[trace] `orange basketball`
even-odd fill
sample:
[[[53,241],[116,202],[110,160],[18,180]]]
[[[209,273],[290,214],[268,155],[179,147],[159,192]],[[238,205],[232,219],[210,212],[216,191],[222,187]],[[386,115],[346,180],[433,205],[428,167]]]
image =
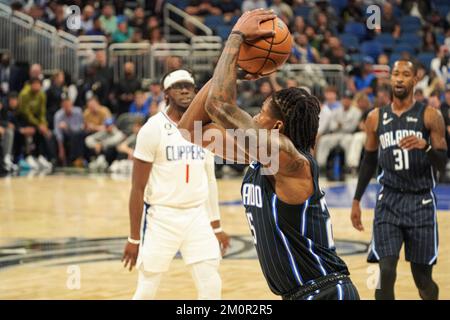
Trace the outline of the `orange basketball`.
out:
[[[261,23],[261,28],[274,30],[276,36],[256,40],[254,41],[245,41],[241,46],[238,59],[238,65],[247,72],[253,74],[266,75],[272,73],[285,63],[291,53],[292,43],[292,38],[287,26],[282,20],[278,18]]]

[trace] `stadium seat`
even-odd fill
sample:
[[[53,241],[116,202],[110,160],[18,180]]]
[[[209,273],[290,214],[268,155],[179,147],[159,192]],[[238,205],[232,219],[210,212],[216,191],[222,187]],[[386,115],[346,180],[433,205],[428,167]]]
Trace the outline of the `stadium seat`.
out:
[[[356,22],[349,22],[345,25],[344,30],[345,31],[343,32],[348,33],[355,35],[360,41],[364,39],[366,36],[366,28],[364,24]]]
[[[443,45],[445,41],[445,35],[441,33],[437,33],[436,36],[436,41],[438,45]]]
[[[377,41],[375,40],[371,40],[373,41],[366,41],[361,44],[361,51],[362,55],[372,57],[375,61],[377,60],[379,55],[383,52],[383,48],[381,44]]]
[[[436,6],[436,9],[442,17],[446,18],[447,16],[450,12],[450,3],[447,2],[446,4],[438,4],[440,5]]]
[[[399,43],[406,43],[410,45],[414,48],[416,49],[420,49],[422,46],[422,38],[416,34],[414,33],[403,33],[403,31],[398,40]]]
[[[224,24],[223,16],[211,15],[207,15],[204,19],[204,24],[210,28],[214,30],[219,26]]]
[[[295,16],[301,16],[306,20],[307,20],[311,10],[311,7],[302,5],[294,8],[294,12]]]
[[[395,61],[400,59],[401,58],[401,54],[399,53],[392,53],[390,57],[389,62],[390,67],[392,67]]]
[[[339,16],[342,10],[347,6],[348,2],[347,0],[330,0],[330,3],[333,8],[338,16]]]
[[[391,34],[389,33],[380,33],[375,39],[376,41],[380,43],[384,50],[388,50],[391,51],[395,44],[395,40]]]
[[[421,52],[417,57],[418,60],[424,65],[428,72],[430,69],[431,60],[435,58],[436,55],[434,53],[428,52]]]
[[[401,42],[402,43],[398,43],[394,46],[393,51],[394,53],[398,53],[407,52],[413,55],[415,54],[415,50],[413,46],[412,47],[409,43],[405,43]]]
[[[231,31],[232,27],[233,26],[227,25],[220,25],[216,27],[216,32],[218,36],[219,36],[225,41],[228,37]]]
[[[358,53],[355,53],[350,55],[350,58],[353,63],[358,63],[362,62],[364,56],[363,55]]]
[[[359,50],[359,43],[358,39],[355,35],[346,33],[339,35],[339,38],[341,42],[345,49],[349,50]]]
[[[167,2],[172,4],[177,7],[184,10],[189,4],[191,2],[188,0],[167,0]]]
[[[400,19],[400,24],[401,32],[404,33],[417,33],[421,28],[421,21],[418,17],[412,16],[405,16]]]

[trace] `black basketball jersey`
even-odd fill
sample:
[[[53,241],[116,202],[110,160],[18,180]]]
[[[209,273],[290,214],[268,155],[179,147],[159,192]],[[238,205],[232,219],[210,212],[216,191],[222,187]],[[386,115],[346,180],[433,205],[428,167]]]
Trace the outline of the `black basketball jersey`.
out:
[[[345,263],[337,256],[332,235],[331,223],[323,192],[319,187],[318,180],[318,168],[317,164],[310,154],[303,153],[311,164],[314,186],[314,193],[306,202],[300,205],[289,205],[278,199],[270,181],[267,176],[261,174],[261,164],[253,161],[245,175],[241,189],[242,200],[244,205],[262,270],[272,292],[278,295],[285,294],[313,280],[334,272],[348,273]]]
[[[382,170],[377,179],[381,185],[407,192],[415,192],[427,190],[433,188],[435,185],[432,167],[424,150],[414,149],[408,151],[401,149],[398,145],[399,141],[404,137],[411,135],[415,135],[420,138],[425,139],[429,144],[429,130],[426,129],[424,123],[424,113],[426,106],[417,102],[410,109],[399,116],[392,112],[391,106],[387,106],[380,109],[377,133],[379,140],[378,161]]]

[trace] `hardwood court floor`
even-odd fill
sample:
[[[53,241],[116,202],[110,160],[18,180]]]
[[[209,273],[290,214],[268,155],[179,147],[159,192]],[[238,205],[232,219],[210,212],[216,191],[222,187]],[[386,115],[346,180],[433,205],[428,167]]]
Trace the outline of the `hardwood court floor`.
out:
[[[104,238],[125,237],[128,233],[128,214],[127,207],[130,184],[128,179],[114,179],[104,176],[55,176],[9,178],[0,179],[0,259],[8,254],[16,254],[20,252],[1,249],[19,240],[36,241],[56,241],[69,238]],[[105,254],[100,252],[83,255],[76,265],[76,273],[63,255],[60,259],[43,260],[0,268],[0,299],[129,299],[134,291],[138,273],[125,271],[117,257],[123,248],[120,238],[116,257],[112,260],[99,259]],[[221,266],[224,299],[278,299],[269,290],[263,277],[257,259],[223,259]],[[188,269],[179,258],[172,262],[170,271],[163,277],[157,299],[196,299],[196,291]],[[440,287],[440,299],[450,299],[450,235],[446,232],[450,226],[449,211],[440,211],[438,215],[440,242],[438,263],[433,275]],[[349,219],[349,209],[331,209],[334,235],[336,239],[369,242],[371,237],[371,223],[374,210],[364,210],[363,217],[366,232],[359,233],[352,228]],[[367,286],[372,284],[376,265],[366,264],[365,253],[343,257],[349,266],[352,278],[363,299],[373,299],[373,290]],[[249,235],[243,208],[237,205],[221,206],[221,211],[224,229],[231,235]],[[398,299],[418,299],[408,264],[403,261],[404,253],[399,264],[396,291]],[[239,199],[240,179],[219,180],[220,201],[234,201]],[[78,283],[73,277],[74,273],[81,275]]]

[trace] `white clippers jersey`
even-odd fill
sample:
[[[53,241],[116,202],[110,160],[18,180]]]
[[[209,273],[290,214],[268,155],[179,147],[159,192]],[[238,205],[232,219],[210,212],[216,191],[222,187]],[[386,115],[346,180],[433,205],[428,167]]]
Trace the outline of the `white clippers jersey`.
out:
[[[207,163],[215,160],[212,153],[183,139],[174,122],[169,118],[165,112],[160,112],[148,120],[138,133],[134,155],[138,159],[153,164],[148,182],[146,187],[144,200],[149,204],[179,208],[190,208],[205,204],[208,198],[208,178],[206,168]]]

